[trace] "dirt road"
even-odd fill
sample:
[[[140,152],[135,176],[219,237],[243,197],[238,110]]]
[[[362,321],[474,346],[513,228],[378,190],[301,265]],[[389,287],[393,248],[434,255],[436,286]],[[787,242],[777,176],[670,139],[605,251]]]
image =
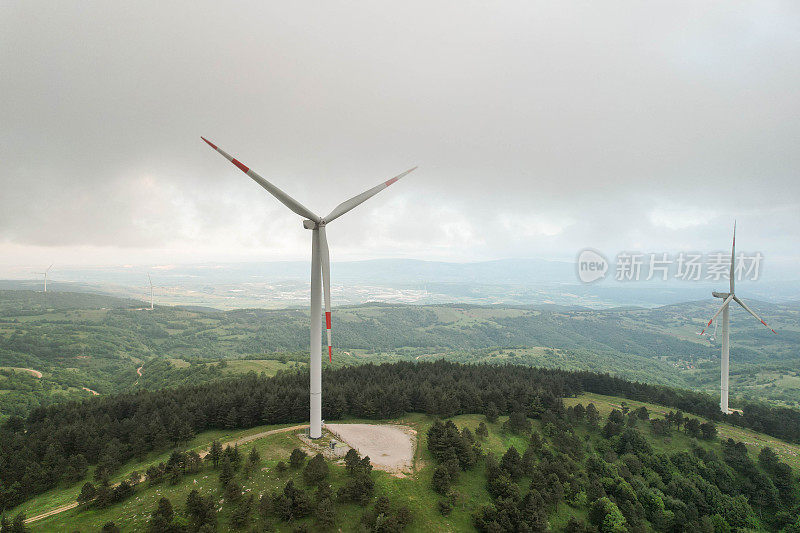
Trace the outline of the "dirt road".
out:
[[[308,424],[304,424],[278,429],[265,431],[223,443],[222,446],[231,446],[240,445],[274,434],[293,431],[301,429],[308,428]],[[26,519],[24,523],[32,523],[57,514],[73,509],[79,505],[76,501],[68,504],[61,506],[40,514]],[[209,454],[209,450],[207,449],[200,452],[199,455],[202,459]]]
[[[66,511],[74,508],[78,506],[78,502],[72,502],[72,503],[61,506],[36,516],[26,519],[24,523],[31,523]]]
[[[299,425],[289,427],[266,431],[251,435],[235,440],[223,443],[222,442],[222,447],[240,445],[274,434],[308,428],[307,424]],[[209,450],[205,450],[199,453],[200,457],[203,458],[209,453]]]
[[[33,369],[16,367],[2,367],[6,369],[18,371],[25,372],[32,374],[35,378],[41,379],[43,375],[42,372]]]

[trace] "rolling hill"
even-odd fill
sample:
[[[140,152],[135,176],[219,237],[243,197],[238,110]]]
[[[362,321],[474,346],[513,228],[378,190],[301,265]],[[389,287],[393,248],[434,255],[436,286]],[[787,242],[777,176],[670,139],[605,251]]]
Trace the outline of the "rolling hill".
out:
[[[85,293],[47,292],[47,296],[31,291],[0,291],[0,416],[23,415],[37,405],[100,394],[207,381],[237,371],[275,372],[302,368],[307,360],[307,311],[294,309],[282,310],[248,309],[222,311],[201,308],[159,307],[151,312],[139,301]],[[634,308],[603,310],[557,307],[437,305],[421,306],[369,304],[336,308],[334,315],[335,366],[399,360],[426,360],[442,358],[464,362],[504,363],[613,373],[629,379],[713,392],[718,384],[718,347],[696,334],[704,319],[712,313],[713,301],[666,306],[655,310]],[[767,400],[779,405],[800,406],[800,305],[754,303],[780,333],[775,335],[732,313],[732,391],[743,398]],[[38,378],[26,371],[15,371],[8,368],[31,369],[43,374]]]

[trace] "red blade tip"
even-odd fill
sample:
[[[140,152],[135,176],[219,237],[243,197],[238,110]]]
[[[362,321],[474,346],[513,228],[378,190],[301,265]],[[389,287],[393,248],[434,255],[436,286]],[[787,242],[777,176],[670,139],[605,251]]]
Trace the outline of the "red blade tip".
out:
[[[217,146],[204,137],[201,136],[201,139],[214,149],[217,150]]]

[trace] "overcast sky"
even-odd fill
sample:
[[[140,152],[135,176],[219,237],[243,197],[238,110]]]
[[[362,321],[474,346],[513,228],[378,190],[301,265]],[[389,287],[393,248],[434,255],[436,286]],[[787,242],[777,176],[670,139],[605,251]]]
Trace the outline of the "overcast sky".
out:
[[[766,262],[800,260],[800,97],[800,5],[796,2],[465,2],[122,2],[2,1],[0,13],[0,266],[304,259],[309,256],[310,238],[300,219],[199,140],[204,135],[322,216],[341,201],[416,164],[420,169],[328,227],[333,261],[394,257],[460,261],[520,257],[571,259],[588,245],[612,255],[621,250],[668,251],[726,249],[734,217],[738,220],[740,249],[764,252]]]

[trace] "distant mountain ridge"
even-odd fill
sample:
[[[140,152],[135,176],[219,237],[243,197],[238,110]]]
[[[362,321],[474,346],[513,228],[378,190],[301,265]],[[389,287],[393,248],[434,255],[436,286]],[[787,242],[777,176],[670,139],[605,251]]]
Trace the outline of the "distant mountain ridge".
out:
[[[591,284],[579,283],[573,262],[536,259],[507,259],[478,262],[458,263],[409,259],[376,259],[364,261],[334,262],[332,268],[335,304],[342,305],[364,303],[369,301],[426,304],[437,303],[583,306],[593,308],[628,306],[656,307],[662,305],[709,298],[711,290],[719,290],[724,283],[709,281],[615,281],[613,272],[609,273],[606,280]],[[307,262],[282,262],[215,263],[159,266],[54,268],[48,281],[50,290],[63,290],[106,293],[119,296],[147,299],[147,273],[150,273],[157,288],[157,300],[165,304],[213,307],[223,309],[258,307],[275,308],[305,306],[308,300],[309,266]],[[751,298],[774,302],[800,300],[800,282],[763,280],[740,283],[741,292]],[[0,288],[37,290],[41,285],[41,279],[0,281]]]

